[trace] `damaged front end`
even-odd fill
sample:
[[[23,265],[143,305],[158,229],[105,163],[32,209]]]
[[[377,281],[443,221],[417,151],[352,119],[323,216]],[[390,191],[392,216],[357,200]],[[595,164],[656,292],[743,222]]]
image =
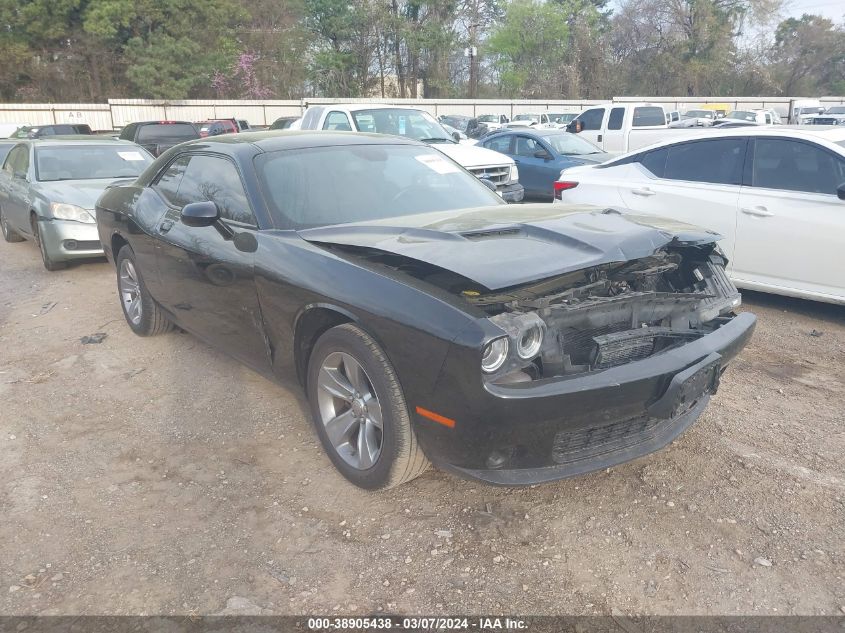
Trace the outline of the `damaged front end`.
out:
[[[714,244],[692,245],[671,243],[650,256],[626,262],[602,265],[500,292],[486,293],[470,290],[460,292],[465,300],[487,312],[490,320],[507,334],[490,341],[484,351],[484,358],[492,361],[482,365],[488,381],[505,385],[595,372],[649,357],[686,344],[710,333],[731,318],[732,311],[740,305],[740,294],[725,273],[725,259]]]

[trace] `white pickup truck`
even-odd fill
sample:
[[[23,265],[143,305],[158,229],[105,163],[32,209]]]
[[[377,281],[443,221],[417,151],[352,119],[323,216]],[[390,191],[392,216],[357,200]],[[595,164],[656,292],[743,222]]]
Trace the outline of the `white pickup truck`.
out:
[[[677,136],[681,137],[701,129],[669,128],[666,122],[666,112],[662,105],[645,103],[617,103],[600,105],[586,109],[567,125],[567,130],[579,134],[606,152],[623,153]]]
[[[503,154],[474,145],[460,144],[426,111],[411,107],[383,104],[352,103],[310,106],[304,113],[299,130],[320,130],[351,131],[397,135],[415,139],[433,146],[482,180],[490,181],[505,201],[513,203],[521,202],[524,196],[524,188],[519,182],[519,174],[514,160]]]

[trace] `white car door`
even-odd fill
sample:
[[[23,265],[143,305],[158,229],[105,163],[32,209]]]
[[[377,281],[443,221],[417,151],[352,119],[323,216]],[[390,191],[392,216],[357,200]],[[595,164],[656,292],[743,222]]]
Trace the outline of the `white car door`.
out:
[[[608,108],[602,107],[596,107],[586,110],[580,114],[577,120],[581,122],[582,128],[581,135],[589,141],[603,149],[603,132],[605,116]]]
[[[733,275],[742,287],[774,290],[778,293],[845,301],[845,202],[837,197],[837,188],[845,182],[845,156],[807,140],[772,137],[758,137],[754,142],[752,168],[740,195],[736,246]]]
[[[661,147],[644,153],[636,165],[642,177],[619,182],[619,192],[627,208],[638,212],[667,217],[717,232],[723,237],[719,244],[731,262],[727,270],[731,271],[734,249],[738,206],[747,140],[741,137],[696,140]]]

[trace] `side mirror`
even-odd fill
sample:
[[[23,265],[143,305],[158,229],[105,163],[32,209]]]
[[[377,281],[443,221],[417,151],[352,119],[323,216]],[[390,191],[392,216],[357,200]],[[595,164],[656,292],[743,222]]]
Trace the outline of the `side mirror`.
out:
[[[480,179],[481,184],[482,183],[489,189],[493,192],[497,193],[496,185],[490,180],[486,178],[484,178]]]
[[[540,159],[549,160],[553,157],[545,150],[540,149],[542,150],[539,150],[534,153],[534,157]]]
[[[461,138],[460,132],[456,131],[452,133],[452,138],[457,142],[458,142],[462,139]]]
[[[583,130],[583,125],[581,121],[576,119],[567,124],[566,130],[571,133],[579,133]]]
[[[845,183],[843,183],[838,186],[837,191],[837,195],[840,200],[845,200]]]
[[[188,203],[182,209],[180,218],[182,223],[190,227],[205,227],[214,225],[220,218],[220,212],[216,203],[208,201]]]

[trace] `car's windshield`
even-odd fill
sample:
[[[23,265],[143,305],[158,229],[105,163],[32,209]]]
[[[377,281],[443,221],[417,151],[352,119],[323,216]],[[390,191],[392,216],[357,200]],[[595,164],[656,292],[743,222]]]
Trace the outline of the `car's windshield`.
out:
[[[468,117],[450,116],[446,116],[441,119],[441,123],[452,127],[463,132],[465,132],[471,119]]]
[[[136,177],[154,160],[147,152],[136,146],[122,144],[113,146],[101,145],[76,145],[41,147],[35,149],[36,181],[50,181],[98,179],[132,177]]]
[[[565,132],[565,133],[545,135],[540,137],[553,148],[556,153],[566,155],[584,155],[600,153],[602,150],[585,139],[575,134]]]
[[[565,124],[570,122],[575,119],[578,113],[549,113],[549,120],[554,123],[561,124]]]
[[[515,121],[538,121],[540,117],[535,114],[518,114],[512,119]]]
[[[473,176],[436,150],[420,146],[379,144],[324,147],[265,153],[256,158],[256,165],[265,198],[281,225],[299,228],[381,220],[428,212],[455,210],[503,203],[499,197]]]
[[[482,115],[478,117],[478,121],[484,123],[495,123],[499,122],[499,117],[496,115]]]
[[[728,113],[726,118],[733,119],[743,120],[748,121],[756,121],[757,117],[756,113],[748,111],[732,111]]]
[[[831,107],[826,110],[826,114],[845,114],[845,106],[835,106]]]
[[[181,142],[197,138],[198,134],[196,129],[193,125],[186,123],[163,123],[140,126],[137,139],[139,143],[144,143],[164,141],[170,142],[171,141]]]
[[[394,108],[381,108],[377,109],[352,111],[357,131],[401,136],[432,143],[444,142],[453,143],[454,141],[449,133],[427,112],[420,110]]]
[[[714,112],[707,110],[690,110],[682,115],[682,118],[703,118],[714,119]]]

